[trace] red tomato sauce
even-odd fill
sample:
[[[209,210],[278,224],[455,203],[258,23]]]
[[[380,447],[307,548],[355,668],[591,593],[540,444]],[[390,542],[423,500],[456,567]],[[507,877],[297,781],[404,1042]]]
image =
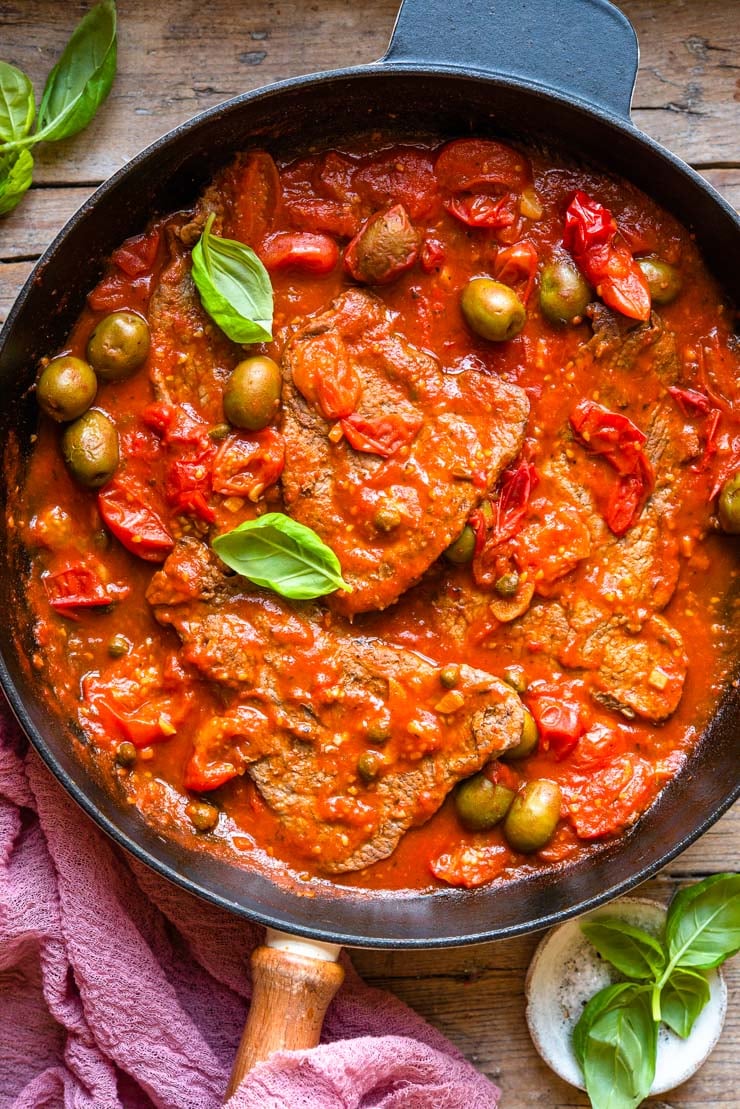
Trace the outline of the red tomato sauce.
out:
[[[351,628],[417,653],[435,666],[461,662],[515,682],[540,729],[534,754],[496,766],[513,792],[539,778],[562,788],[560,819],[546,846],[526,854],[511,847],[501,824],[483,833],[465,830],[451,794],[438,811],[406,832],[388,857],[332,881],[381,890],[480,885],[571,862],[630,828],[685,762],[728,679],[737,643],[730,597],[737,573],[735,539],[718,531],[716,494],[740,460],[737,357],[729,311],[686,229],[627,182],[482,140],[383,146],[368,141],[282,163],[261,152],[250,153],[218,176],[195,211],[166,217],[116,252],[62,351],[84,358],[90,332],[109,312],[127,308],[146,317],[167,273],[187,271],[200,213],[219,211],[218,233],[253,246],[269,270],[274,292],[274,341],[249,349],[280,361],[297,323],[321,312],[343,291],[365,282],[395,316],[403,340],[435,359],[446,375],[493,374],[525,391],[530,407],[522,449],[469,517],[477,545],[472,563],[457,566],[440,557],[390,608],[356,615]],[[223,708],[223,689],[193,673],[174,630],[157,622],[144,596],[154,573],[184,534],[204,541],[283,504],[281,415],[260,432],[231,429],[222,414],[223,385],[246,351],[226,339],[204,313],[172,299],[169,329],[160,328],[146,364],[126,381],[101,383],[94,404],[115,422],[123,462],[100,492],[77,485],[61,458],[59,426],[43,416],[11,523],[31,559],[26,593],[37,646],[31,665],[63,716],[88,737],[77,749],[148,822],[201,848],[311,881],[327,877],[319,859],[300,847],[244,769],[236,776],[194,763],[194,739]],[[351,372],[334,363],[312,395],[335,438],[392,465],[419,427],[362,422]],[[513,339],[495,342],[475,334],[460,311],[461,290],[480,275],[512,287],[526,308],[526,323]],[[610,310],[600,355],[599,312],[556,326],[540,310],[541,271],[552,261],[571,257],[593,287],[592,303]],[[644,640],[646,666],[635,694],[597,629],[586,627],[597,610],[612,629]],[[645,255],[660,257],[680,274],[681,292],[649,324],[650,294],[638,263]],[[619,559],[657,504],[642,584]],[[346,709],[347,739],[329,758],[355,766],[369,743]],[[655,411],[665,411],[669,444],[655,465],[644,452]],[[354,807],[336,817],[348,829],[373,808],[373,788],[357,781]],[[217,828],[197,833],[185,808],[196,797],[218,809]],[[394,235],[392,251],[371,252],[357,237],[364,227]],[[575,511],[552,460],[585,492],[589,507]],[[182,372],[177,405],[164,401],[158,383]],[[645,696],[673,706],[659,722],[643,710]],[[302,680],[325,661],[297,648]],[[134,762],[122,766],[116,752],[124,740],[137,748]],[[506,574],[517,580],[513,597],[496,592]],[[349,533],[339,554],[343,566],[354,557]],[[407,724],[416,709],[411,701],[397,711]],[[565,623],[562,636],[548,621],[554,612]],[[330,802],[317,784],[317,806]]]

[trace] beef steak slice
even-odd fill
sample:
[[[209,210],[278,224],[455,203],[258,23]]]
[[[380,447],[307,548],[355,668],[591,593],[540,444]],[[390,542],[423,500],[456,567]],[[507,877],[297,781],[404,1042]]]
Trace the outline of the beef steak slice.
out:
[[[493,486],[500,472],[520,452],[530,405],[524,391],[489,373],[470,369],[458,375],[444,374],[434,358],[413,346],[396,331],[396,316],[371,294],[355,288],[340,295],[327,310],[308,320],[290,337],[283,354],[284,381],[282,426],[287,458],[282,480],[286,507],[292,516],[314,529],[335,552],[353,592],[332,598],[333,608],[345,614],[386,608],[410,587],[460,533],[470,512]],[[328,401],[302,395],[341,371],[342,380],[355,382],[356,393],[355,415],[367,429],[380,429],[389,420],[406,429],[405,441],[387,457],[351,447],[340,423],[324,417]]]
[[[173,627],[182,640],[184,657],[207,680],[218,683],[229,703],[222,717],[208,725],[196,740],[194,758],[200,767],[212,763],[233,766],[233,775],[248,772],[268,806],[280,817],[283,837],[326,872],[337,873],[359,869],[390,855],[406,830],[429,819],[455,784],[519,741],[523,719],[520,701],[510,688],[490,674],[461,664],[456,689],[447,691],[440,683],[439,668],[410,651],[354,632],[345,620],[311,603],[289,603],[248,583],[245,579],[224,574],[217,557],[196,539],[183,539],[151,582],[147,597],[159,622]],[[378,774],[368,782],[358,772],[357,733],[364,733]]]

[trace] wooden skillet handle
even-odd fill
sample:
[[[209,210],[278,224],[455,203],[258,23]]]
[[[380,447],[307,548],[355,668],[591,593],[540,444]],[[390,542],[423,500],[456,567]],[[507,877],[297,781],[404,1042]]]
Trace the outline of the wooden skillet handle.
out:
[[[230,1098],[246,1074],[258,1063],[268,1058],[274,1051],[305,1049],[318,1045],[325,1011],[344,979],[344,970],[336,961],[340,948],[336,945],[305,941],[268,929],[268,944],[255,948],[251,960],[253,989],[248,1018],[236,1056],[225,1098]]]

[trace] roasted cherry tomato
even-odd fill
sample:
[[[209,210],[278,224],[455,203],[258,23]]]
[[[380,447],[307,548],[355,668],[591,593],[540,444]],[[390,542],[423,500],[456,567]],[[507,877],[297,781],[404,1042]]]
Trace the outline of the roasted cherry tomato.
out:
[[[339,259],[339,249],[334,239],[327,235],[305,232],[278,232],[264,239],[259,250],[259,255],[267,270],[271,272],[279,272],[289,270],[301,271],[320,276],[330,273],[335,267]]]
[[[575,193],[566,213],[563,243],[587,279],[608,306],[631,318],[646,321],[651,311],[651,296],[647,279],[624,242],[618,238],[618,227],[610,211],[581,191]]]
[[[562,759],[570,753],[587,730],[587,725],[582,718],[579,708],[552,696],[540,695],[529,698],[529,708],[535,720],[539,734],[539,751],[544,752],[551,750],[558,760]]]
[[[174,546],[174,540],[157,511],[145,502],[138,490],[130,486],[124,476],[109,483],[98,495],[98,504],[101,515],[106,525],[127,550],[147,561],[161,562],[165,559]]]
[[[214,491],[221,494],[246,497],[254,501],[258,500],[266,488],[278,481],[284,467],[285,455],[283,439],[275,430],[268,428],[255,433],[235,433],[225,438],[214,460],[212,481]]]
[[[341,425],[348,442],[355,450],[379,455],[387,458],[392,456],[402,447],[413,441],[423,422],[421,417],[416,414],[390,413],[383,416],[367,418],[354,414],[342,420]]]

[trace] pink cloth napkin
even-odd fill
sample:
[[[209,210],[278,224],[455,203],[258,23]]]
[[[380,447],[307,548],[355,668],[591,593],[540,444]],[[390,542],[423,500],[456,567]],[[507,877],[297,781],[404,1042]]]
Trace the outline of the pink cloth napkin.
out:
[[[248,954],[262,936],[261,929],[182,892],[122,853],[69,799],[19,733],[2,703],[0,707],[0,1105],[5,1109],[38,1109],[61,1106],[77,1109],[204,1109],[220,1105],[250,999]],[[327,1013],[322,1045],[309,1051],[279,1053],[250,1073],[228,1104],[229,1109],[496,1109],[499,1091],[469,1065],[452,1045],[395,997],[364,985],[346,960],[346,981]]]

